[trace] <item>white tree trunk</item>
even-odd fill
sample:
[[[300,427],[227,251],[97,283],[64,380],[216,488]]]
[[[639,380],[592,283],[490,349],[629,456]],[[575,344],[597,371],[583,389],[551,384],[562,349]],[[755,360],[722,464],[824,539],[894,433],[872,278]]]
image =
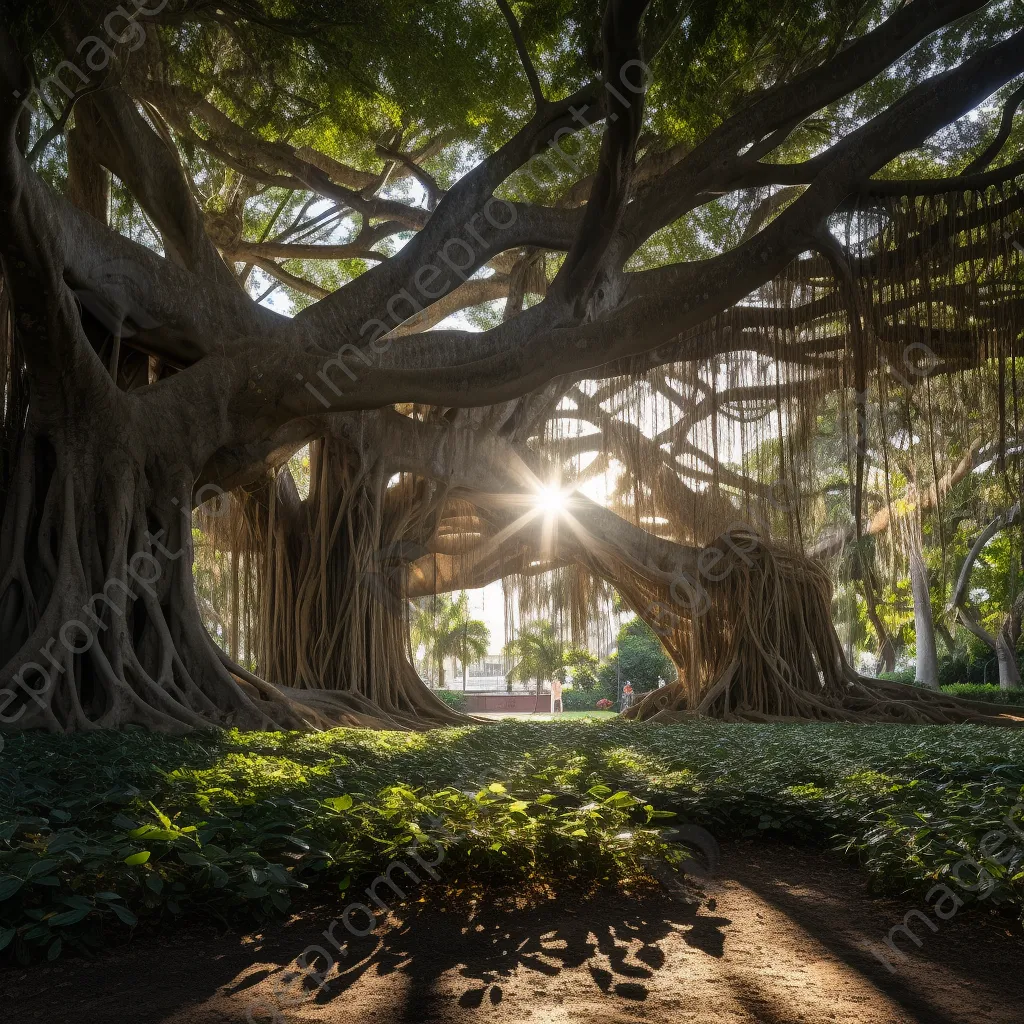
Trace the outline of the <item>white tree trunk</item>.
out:
[[[1000,631],[995,650],[999,673],[999,685],[1001,690],[1014,690],[1020,688],[1021,682],[1021,677],[1014,651],[1004,635]]]
[[[922,555],[919,525],[910,530],[910,572],[914,611],[916,644],[916,666],[915,679],[918,684],[938,690],[937,649],[931,607],[927,569]]]

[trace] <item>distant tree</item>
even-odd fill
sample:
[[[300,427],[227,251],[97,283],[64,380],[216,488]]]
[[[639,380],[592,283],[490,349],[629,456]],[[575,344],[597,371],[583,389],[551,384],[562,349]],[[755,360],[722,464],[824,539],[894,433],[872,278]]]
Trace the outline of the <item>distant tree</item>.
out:
[[[1019,591],[1019,580],[1015,561],[1009,557],[1011,550],[1004,531],[1020,522],[1021,509],[1018,501],[1013,507],[998,514],[975,539],[962,564],[950,604],[950,609],[955,611],[960,622],[969,632],[988,647],[997,659],[1000,689],[1018,689],[1021,684],[1021,674],[1017,659],[1017,646],[1021,632],[1021,621],[1024,614],[1024,591]],[[1006,591],[1008,578],[1018,585],[1018,592],[1006,601],[1009,610],[1000,609],[997,604],[1000,589]],[[975,574],[975,585],[972,590],[972,574],[977,566],[981,570]]]
[[[598,659],[589,651],[577,648],[572,648],[575,659],[571,665],[572,673],[572,688],[585,692],[593,691],[598,683],[597,673]]]
[[[443,689],[445,680],[444,658],[453,657],[461,663],[463,675],[463,688],[466,688],[469,663],[486,655],[490,640],[490,632],[484,621],[471,618],[467,593],[463,591],[457,598],[441,595],[417,607],[411,626],[412,641],[415,647],[425,648],[427,662],[436,664],[438,672],[438,687]]]
[[[651,627],[641,619],[636,617],[621,625],[617,639],[617,651],[602,663],[598,672],[598,678],[603,689],[615,692],[619,678],[630,681],[636,691],[641,692],[657,688],[659,677],[672,681],[676,676],[676,669]]]
[[[483,621],[464,617],[456,630],[454,638],[455,656],[461,663],[463,679],[463,690],[467,690],[468,674],[468,664],[483,658],[488,653],[490,642],[490,631]],[[465,592],[461,598],[466,598]]]
[[[557,633],[552,623],[546,620],[541,620],[524,627],[515,638],[505,645],[505,655],[516,662],[507,675],[510,682],[536,680],[536,694],[540,694],[544,683],[556,678],[564,682],[570,670],[584,675],[589,671],[592,679],[596,660],[590,652],[565,642]]]

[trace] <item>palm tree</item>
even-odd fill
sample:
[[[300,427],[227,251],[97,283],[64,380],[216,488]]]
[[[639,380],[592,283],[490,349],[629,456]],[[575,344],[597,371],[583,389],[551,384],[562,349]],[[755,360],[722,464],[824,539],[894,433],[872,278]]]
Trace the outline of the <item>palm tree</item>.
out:
[[[457,629],[454,639],[454,655],[461,663],[463,679],[463,690],[467,690],[468,666],[471,662],[481,659],[488,653],[490,642],[490,632],[483,620],[471,619],[467,617],[462,620],[462,624]]]
[[[452,656],[461,663],[463,675],[463,689],[467,689],[468,663],[486,655],[490,640],[490,631],[482,620],[470,618],[468,593],[463,592],[455,599],[448,595],[439,595],[436,599],[427,601],[417,607],[411,626],[412,641],[415,647],[424,646],[427,660],[436,663],[438,670],[438,688],[444,689],[444,659]]]
[[[557,635],[553,625],[548,620],[541,620],[524,627],[516,638],[505,645],[505,656],[516,662],[506,676],[510,681],[517,680],[525,683],[532,679],[536,679],[536,692],[538,700],[544,683],[555,678],[564,682],[566,674],[569,669],[579,672],[593,671],[596,660],[590,652],[567,643]]]

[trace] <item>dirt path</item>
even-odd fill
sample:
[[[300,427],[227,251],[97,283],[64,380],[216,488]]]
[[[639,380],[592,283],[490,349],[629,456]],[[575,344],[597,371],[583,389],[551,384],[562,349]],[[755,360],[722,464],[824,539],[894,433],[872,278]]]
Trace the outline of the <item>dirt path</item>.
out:
[[[437,907],[425,885],[417,894],[428,898],[391,917],[374,935],[355,942],[329,990],[283,1013],[288,1023],[361,1021],[385,1024],[496,1024],[641,1021],[884,1024],[1018,1023],[1024,1016],[1024,941],[986,911],[963,912],[933,934],[923,924],[916,928],[924,943],[893,975],[863,947],[866,940],[877,944],[916,902],[870,898],[861,874],[837,858],[757,842],[726,847],[721,870],[698,906],[660,893],[637,900],[618,895],[568,896],[519,910],[449,900]],[[254,938],[203,932],[144,938],[102,957],[0,974],[3,1019],[14,1024],[39,1021],[87,1024],[234,1024],[273,1019],[258,1008],[282,982],[288,964],[330,924],[331,910],[307,914]]]

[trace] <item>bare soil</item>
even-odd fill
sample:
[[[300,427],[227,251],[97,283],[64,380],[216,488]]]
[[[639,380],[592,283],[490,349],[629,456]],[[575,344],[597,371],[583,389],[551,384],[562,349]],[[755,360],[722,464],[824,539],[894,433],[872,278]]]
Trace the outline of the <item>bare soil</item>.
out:
[[[300,1001],[301,986],[286,984],[296,956],[321,936],[340,906],[312,909],[256,935],[218,934],[205,930],[141,936],[129,945],[90,960],[72,958],[52,965],[0,972],[1,1017],[7,1022],[70,1022],[89,1024],[226,1024],[271,1021],[275,989],[294,1003],[276,1019],[295,1024],[359,1020],[384,1024],[498,1024],[629,1021],[896,1024],[1019,1023],[1024,1017],[1024,942],[1019,927],[985,909],[965,909],[934,933],[918,921],[921,943],[892,973],[864,947],[869,941],[879,948],[890,928],[922,901],[872,897],[858,869],[835,856],[775,844],[747,842],[726,846],[718,877],[698,890],[577,893],[530,901],[474,899],[427,881],[371,935],[354,941],[325,991]]]

